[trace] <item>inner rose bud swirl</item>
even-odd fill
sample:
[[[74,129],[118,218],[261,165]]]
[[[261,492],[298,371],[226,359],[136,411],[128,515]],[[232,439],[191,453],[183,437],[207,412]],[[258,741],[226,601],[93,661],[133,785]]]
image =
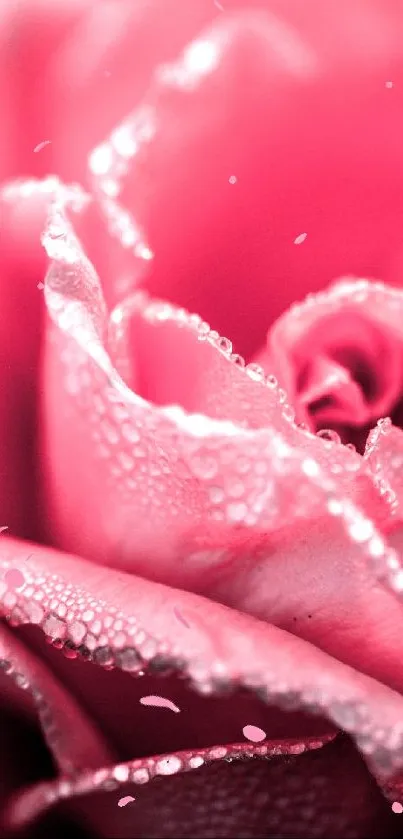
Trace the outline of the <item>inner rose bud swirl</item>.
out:
[[[380,417],[390,416],[396,425],[401,425],[401,399],[403,372],[402,333],[390,327],[385,314],[374,307],[368,312],[365,300],[358,297],[356,304],[352,306],[347,299],[334,311],[316,309],[313,318],[309,310],[310,300],[281,318],[274,327],[269,337],[270,360],[276,365],[289,390],[293,393],[298,419],[312,431],[319,432],[325,429],[336,431],[344,444],[352,444],[362,453],[370,429]]]

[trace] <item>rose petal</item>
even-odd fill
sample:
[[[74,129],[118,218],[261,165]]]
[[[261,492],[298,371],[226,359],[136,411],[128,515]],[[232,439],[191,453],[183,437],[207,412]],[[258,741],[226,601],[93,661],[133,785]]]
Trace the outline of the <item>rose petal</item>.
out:
[[[141,836],[150,839],[160,835],[163,822],[163,836],[182,839],[190,835],[202,839],[213,833],[222,837],[238,835],[257,837],[281,834],[309,839],[353,834],[367,837],[394,836],[396,828],[395,818],[348,741],[340,738],[332,744],[307,754],[267,759],[220,761],[187,773],[160,778],[158,783],[140,785],[126,784],[125,789],[136,797],[134,806],[118,811],[116,801],[121,791],[97,792],[74,800],[75,809],[101,836],[130,839]]]
[[[377,425],[370,434],[368,438],[364,456],[374,474],[374,478],[381,494],[386,497],[391,509],[395,521],[401,521],[403,516],[403,485],[402,481],[403,475],[402,471],[403,461],[403,431],[393,426],[389,419],[384,419],[379,421]]]
[[[61,771],[68,774],[81,768],[95,766],[111,757],[103,741],[102,737],[76,702],[43,663],[39,660],[4,626],[0,626],[0,654],[2,671],[15,683],[20,690],[27,691],[34,703],[48,745]],[[14,614],[16,618],[18,609]]]
[[[376,81],[386,57],[396,53],[389,20],[378,19],[379,8],[371,6],[372,20],[365,18],[368,54],[378,53],[371,70],[354,34],[346,49],[345,32],[355,33],[363,8],[358,4],[352,13],[331,2],[327,9],[340,35],[341,15],[344,21],[342,44],[329,58],[313,20],[317,21],[310,4],[302,36],[292,23],[293,12],[282,10],[282,17],[262,9],[217,16],[215,25],[189,44],[177,62],[157,66],[151,86],[139,106],[90,157],[90,165],[111,230],[129,251],[126,272],[133,285],[142,277],[150,292],[194,309],[235,342],[245,357],[259,350],[269,324],[304,289],[316,289],[344,271],[374,271],[383,276],[399,247],[400,199],[396,191],[401,167],[400,148],[393,138],[400,136],[401,116],[389,95],[386,104],[384,82]],[[303,248],[294,248],[295,232],[303,224],[309,235]],[[380,230],[387,229],[386,246],[380,247]],[[120,272],[108,283],[119,285]],[[250,283],[254,294],[244,294]],[[402,25],[401,18],[396,20],[396,32]]]
[[[119,0],[118,4],[100,0],[98,4],[79,2],[80,16],[74,29],[58,50],[54,49],[50,77],[50,84],[52,131],[49,136],[56,136],[56,147],[52,150],[58,173],[65,178],[85,180],[87,153],[141,97],[156,63],[170,59],[214,14],[214,8],[203,0],[193,0],[191,5],[185,0],[137,0],[135,4],[130,0]],[[71,137],[77,140],[72,148]]]
[[[35,388],[38,372],[42,297],[36,285],[43,276],[45,265],[44,257],[38,244],[45,220],[43,208],[28,200],[23,202],[15,198],[10,187],[3,187],[0,192],[0,223],[1,231],[0,254],[0,353],[2,360],[2,393],[0,401],[0,425],[3,431],[0,437],[0,505],[2,521],[16,535],[33,537],[37,535],[33,486],[34,480],[34,463],[33,442],[35,431]],[[13,433],[4,433],[4,430],[13,428]]]
[[[45,240],[53,260],[45,291],[51,322],[46,371],[46,462],[53,538],[64,548],[78,551],[100,562],[127,568],[150,578],[195,590],[293,630],[346,661],[396,686],[403,682],[396,642],[391,651],[391,632],[398,643],[400,607],[374,589],[375,578],[400,593],[402,573],[397,555],[377,530],[374,523],[354,501],[364,499],[370,512],[377,510],[376,489],[363,460],[354,452],[303,433],[278,411],[273,415],[282,432],[266,426],[251,432],[231,423],[185,413],[177,407],[156,408],[129,390],[119,378],[102,343],[106,322],[106,309],[96,275],[81,251],[72,230],[58,215],[57,238],[53,238],[55,220]],[[373,608],[377,609],[379,628],[373,650],[369,642]],[[364,661],[357,661],[357,638],[365,645]],[[317,616],[330,613],[332,632]],[[356,611],[351,614],[351,586],[356,593]],[[77,486],[75,461],[83,471]],[[141,364],[141,352],[134,354],[137,367]],[[246,371],[235,369],[241,383]],[[217,353],[224,368],[229,361]],[[144,334],[139,320],[140,342]],[[315,621],[306,617],[314,611]],[[285,590],[284,575],[290,580]]]
[[[382,416],[392,414],[400,401],[403,372],[403,330],[402,326],[403,294],[399,290],[379,284],[347,277],[324,292],[310,296],[303,303],[297,304],[277,321],[269,333],[267,361],[287,391],[300,419],[314,428],[345,426],[347,437],[352,429],[361,426],[361,435]]]
[[[109,324],[109,343],[112,361],[128,385],[145,399],[158,405],[179,405],[187,411],[221,419],[229,419],[251,429],[269,425],[289,430],[289,424],[284,417],[284,405],[280,400],[274,377],[265,377],[261,368],[253,364],[246,366],[242,357],[232,352],[232,343],[213,330],[200,318],[163,301],[151,300],[143,292],[131,296],[116,307],[111,314]]]
[[[289,703],[325,714],[330,720],[349,732],[372,765],[385,775],[392,775],[402,764],[402,697],[374,680],[354,671],[306,643],[279,629],[189,593],[181,592],[122,573],[99,568],[82,560],[57,554],[39,547],[25,564],[24,573],[28,585],[43,595],[41,625],[47,633],[74,644],[78,625],[83,626],[79,644],[88,645],[90,635],[95,635],[95,645],[107,643],[110,664],[134,671],[149,665],[160,654],[180,662],[179,667],[204,695],[214,691],[215,679],[256,690],[261,698],[280,705]],[[29,611],[32,595],[26,596],[24,590],[16,592],[14,621],[30,622]],[[3,563],[21,564],[21,546],[11,542]],[[191,618],[192,632],[179,624],[172,611],[177,603]],[[63,618],[55,617],[65,598],[65,590],[69,591],[70,613]],[[126,639],[124,645],[117,644],[113,625],[117,620]],[[96,608],[100,627],[95,629],[93,616],[88,613]],[[9,616],[10,608],[3,599],[3,613]]]

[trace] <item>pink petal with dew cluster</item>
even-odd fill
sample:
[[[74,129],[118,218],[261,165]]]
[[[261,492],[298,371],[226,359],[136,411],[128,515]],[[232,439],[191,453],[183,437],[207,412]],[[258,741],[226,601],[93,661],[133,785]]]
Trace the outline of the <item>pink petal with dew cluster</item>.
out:
[[[401,766],[402,700],[397,693],[340,663],[290,634],[192,594],[181,592],[119,572],[106,569],[42,548],[33,548],[33,553],[27,560],[23,546],[4,537],[3,571],[15,566],[23,570],[26,584],[22,590],[13,591],[13,605],[7,594],[2,597],[2,613],[15,624],[31,624],[33,619],[50,638],[70,656],[73,650],[107,669],[122,669],[134,675],[151,667],[156,657],[162,656],[189,679],[192,687],[208,696],[225,683],[257,693],[261,700],[287,708],[303,707],[321,714],[350,733],[375,772],[390,782]],[[29,794],[33,812],[58,796],[57,785],[44,786]],[[135,772],[144,765],[151,774],[167,774],[157,758],[147,760],[128,767],[136,782]],[[93,774],[80,774],[77,783],[67,784],[65,794],[87,791],[93,782]],[[127,771],[106,767],[99,782],[127,780]],[[191,618],[191,631],[179,625],[172,608],[177,602]],[[171,758],[176,772],[183,769],[192,752]],[[261,746],[246,745],[241,748],[260,750]],[[23,818],[19,809],[13,811]]]
[[[370,638],[373,609],[378,613],[377,636],[373,654],[368,640],[363,670],[398,687],[402,679],[396,644],[386,658],[381,652],[391,648],[390,635],[400,632],[401,607],[379,584],[399,593],[403,584],[399,558],[376,525],[389,517],[389,508],[379,492],[366,462],[353,450],[298,429],[275,381],[240,365],[224,343],[185,311],[138,297],[125,325],[123,310],[113,324],[115,335],[109,352],[110,323],[99,280],[65,215],[55,208],[44,241],[52,262],[44,287],[49,319],[44,375],[46,383],[43,418],[48,507],[52,538],[59,546],[101,563],[123,568],[142,576],[202,593],[300,634],[356,667],[357,638]],[[152,355],[153,338],[173,348],[179,376],[182,368],[188,387],[152,372],[165,361]],[[149,402],[125,383],[115,367],[115,362],[134,385],[144,377],[155,401]],[[180,404],[168,404],[171,390],[191,409],[212,413],[188,413]],[[228,414],[234,405],[235,420]],[[355,610],[350,611],[354,591]]]
[[[396,53],[395,38],[401,24],[397,18],[395,31],[372,4],[365,55],[354,40],[346,46],[346,31],[353,31],[362,4],[341,12],[339,4],[328,4],[335,40],[330,47],[318,4],[312,27],[312,6],[300,14],[297,28],[291,18],[296,11],[280,9],[276,3],[263,3],[264,8],[219,14],[211,27],[200,32],[175,61],[159,63],[138,106],[90,155],[90,174],[112,232],[127,253],[111,259],[103,280],[106,299],[115,303],[141,280],[151,295],[176,302],[214,322],[214,328],[230,336],[244,356],[258,351],[270,324],[294,300],[349,271],[387,276],[400,245],[401,198],[397,194],[400,167],[400,114],[397,101],[385,96],[384,75]],[[301,248],[294,247],[295,232],[303,224],[309,235]],[[334,46],[343,31],[342,46]],[[380,230],[386,231],[380,244]],[[374,112],[378,121],[374,132]]]

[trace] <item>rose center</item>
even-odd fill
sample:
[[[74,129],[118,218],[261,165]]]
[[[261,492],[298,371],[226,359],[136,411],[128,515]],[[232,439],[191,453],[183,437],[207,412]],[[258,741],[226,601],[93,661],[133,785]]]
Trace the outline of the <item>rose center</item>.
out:
[[[276,338],[275,354],[282,369],[287,368],[286,383],[293,396],[297,411],[297,417],[312,430],[331,429],[336,431],[344,443],[352,443],[362,452],[368,432],[380,417],[391,416],[394,422],[400,425],[403,418],[403,350],[402,341],[387,324],[377,322],[356,311],[345,310],[333,315],[319,318],[304,330],[290,327],[285,335]]]

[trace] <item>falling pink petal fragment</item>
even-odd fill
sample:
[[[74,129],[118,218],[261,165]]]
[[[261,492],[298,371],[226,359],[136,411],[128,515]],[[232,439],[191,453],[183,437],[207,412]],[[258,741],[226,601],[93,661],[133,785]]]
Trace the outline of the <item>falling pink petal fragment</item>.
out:
[[[307,236],[307,233],[300,233],[294,240],[294,244],[298,245],[303,243],[305,240]]]
[[[119,799],[118,804],[119,807],[123,807],[130,803],[134,802],[135,800],[135,798],[129,795]]]
[[[393,801],[392,808],[393,812],[397,814],[401,814],[403,811],[403,805],[399,802],[395,801],[394,803]]]
[[[180,622],[188,628],[190,628],[190,626],[185,619],[181,612],[180,612],[175,606],[173,610],[175,615]]]
[[[34,153],[38,153],[40,151],[52,142],[49,140],[45,140],[36,145],[34,149]]]
[[[8,570],[5,574],[5,582],[9,589],[18,589],[22,588],[25,583],[25,579],[23,573],[17,568]]]
[[[243,729],[243,733],[246,739],[250,740],[252,742],[260,742],[266,738],[266,732],[260,728],[256,726],[252,725],[246,725]]]
[[[143,697],[139,700],[140,704],[148,706],[157,707],[167,708],[171,710],[176,713],[180,713],[180,709],[170,700],[160,696],[156,695],[149,695]]]

